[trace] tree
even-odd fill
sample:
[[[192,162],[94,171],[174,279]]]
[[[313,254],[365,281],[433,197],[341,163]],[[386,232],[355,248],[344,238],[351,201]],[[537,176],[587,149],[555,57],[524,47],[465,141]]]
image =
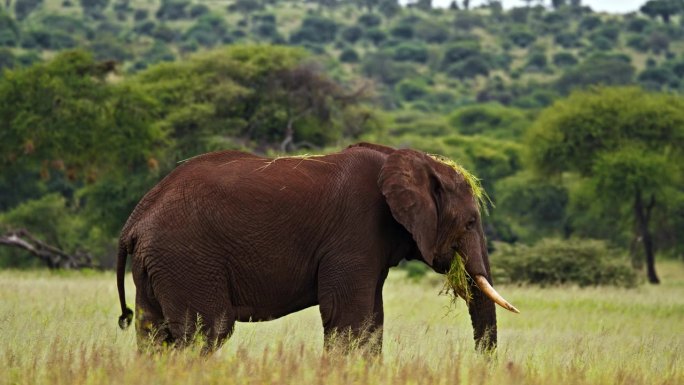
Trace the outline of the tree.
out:
[[[558,9],[566,5],[568,1],[564,0],[552,0],[551,2],[554,9]]]
[[[110,85],[105,80],[106,75],[115,69],[113,62],[95,62],[90,54],[79,51],[69,51],[59,55],[48,63],[8,72],[5,77],[0,79],[0,121],[0,169],[19,167],[38,169],[46,177],[51,168],[66,173],[70,179],[93,181],[100,175],[138,164],[146,164],[147,158],[153,154],[154,144],[163,136],[148,124],[156,107],[151,100],[129,85]]]
[[[537,173],[544,175],[576,174],[581,182],[592,191],[592,205],[618,216],[623,229],[631,229],[635,240],[642,244],[646,263],[648,280],[652,283],[660,283],[655,268],[655,248],[652,218],[655,210],[660,209],[667,213],[668,201],[664,197],[684,191],[684,99],[675,95],[652,93],[633,87],[619,88],[596,88],[589,91],[574,92],[569,98],[559,101],[544,111],[528,133],[529,158]]]
[[[82,7],[85,14],[90,15],[101,14],[104,9],[108,6],[110,0],[80,0],[81,7]]]
[[[648,0],[640,9],[641,12],[652,18],[661,17],[664,23],[669,24],[672,16],[684,10],[684,1],[680,0]]]
[[[632,83],[635,71],[635,67],[620,57],[605,55],[598,55],[585,60],[579,65],[570,69],[561,76],[557,81],[556,86],[561,93],[568,93],[572,90],[594,85],[604,85],[608,86],[621,85],[626,85]]]
[[[378,6],[380,2],[380,0],[356,0],[356,2],[360,8],[365,6],[367,10],[369,13],[373,11],[374,7]]]

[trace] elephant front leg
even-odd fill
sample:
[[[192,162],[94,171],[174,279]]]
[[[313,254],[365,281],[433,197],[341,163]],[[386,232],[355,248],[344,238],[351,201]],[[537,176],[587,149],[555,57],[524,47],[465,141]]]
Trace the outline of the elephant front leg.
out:
[[[376,355],[382,352],[382,327],[384,319],[384,313],[382,307],[382,284],[378,276],[369,276],[367,272],[349,271],[337,268],[328,272],[321,270],[319,277],[318,294],[321,314],[324,330],[324,344],[326,351],[349,353],[358,349],[365,354]]]

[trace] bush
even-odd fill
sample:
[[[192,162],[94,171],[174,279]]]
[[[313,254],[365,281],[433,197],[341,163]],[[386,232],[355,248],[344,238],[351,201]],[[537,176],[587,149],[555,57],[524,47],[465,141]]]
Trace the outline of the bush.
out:
[[[445,26],[426,20],[421,20],[416,26],[415,30],[415,34],[417,38],[430,43],[442,43],[448,40],[450,36],[449,31]]]
[[[15,10],[15,17],[19,20],[23,20],[32,12],[43,3],[43,0],[15,0],[14,8]]]
[[[560,34],[556,35],[554,39],[555,43],[565,48],[573,48],[581,46],[580,39],[576,33],[565,32]]]
[[[571,67],[577,64],[578,62],[577,58],[573,54],[569,52],[560,52],[553,55],[553,62],[555,66],[562,67]]]
[[[428,58],[428,51],[427,47],[421,44],[409,43],[402,43],[395,48],[393,55],[394,60],[401,61],[410,61],[419,63],[423,63],[427,62]]]
[[[388,56],[382,53],[371,53],[365,55],[362,64],[362,71],[365,76],[374,78],[388,85],[393,85],[401,80],[415,75],[417,72],[411,64],[407,63],[399,63],[395,62]]]
[[[488,76],[490,69],[490,64],[486,59],[480,56],[474,56],[466,59],[462,62],[451,65],[447,70],[447,74],[452,77],[462,79],[475,77],[479,75]]]
[[[401,39],[409,40],[413,38],[414,34],[414,30],[412,25],[406,24],[399,24],[390,30],[390,34],[394,37]]]
[[[363,31],[360,27],[356,26],[351,26],[342,30],[341,35],[342,39],[350,43],[354,43],[358,41],[362,36],[363,35]]]
[[[344,63],[355,63],[359,61],[359,56],[357,52],[352,48],[349,48],[345,49],[340,53],[339,60]]]
[[[595,29],[601,25],[602,21],[600,17],[591,15],[590,16],[584,17],[581,21],[579,25],[579,28],[583,31],[591,31]]]
[[[666,86],[677,87],[679,83],[679,79],[672,70],[666,67],[656,67],[652,68],[647,68],[639,74],[638,81],[648,88],[653,89],[659,89]]]
[[[193,4],[189,10],[189,14],[191,18],[196,18],[203,15],[207,14],[210,12],[210,8],[207,6],[203,4]]]
[[[380,25],[382,21],[381,17],[375,14],[364,14],[358,18],[358,23],[362,25],[367,28],[374,27],[376,27]]]
[[[531,53],[526,64],[526,69],[529,71],[542,71],[546,69],[548,64],[546,53],[541,51],[537,51]]]
[[[146,9],[136,9],[134,12],[134,20],[137,22],[147,19],[149,15],[149,11]]]
[[[510,31],[508,35],[511,42],[516,45],[522,48],[528,47],[530,45],[536,40],[536,35],[529,30],[525,28],[516,28]]]
[[[188,16],[186,9],[191,3],[187,0],[162,0],[161,5],[156,14],[156,18],[163,20],[177,20],[187,18]]]
[[[397,90],[403,99],[407,101],[414,101],[423,97],[428,94],[428,90],[426,86],[423,81],[409,80],[408,79],[400,82],[397,86]]]
[[[457,63],[474,56],[479,56],[481,53],[481,49],[479,43],[474,41],[464,41],[448,46],[445,50],[444,56],[442,60],[442,66],[446,68],[453,64]]]
[[[364,38],[370,41],[374,44],[377,45],[381,43],[387,39],[387,37],[386,33],[382,30],[378,28],[372,28],[365,31]]]
[[[335,21],[330,19],[313,16],[307,16],[303,21],[299,29],[290,36],[290,42],[297,44],[307,43],[315,43],[324,44],[334,41],[337,31],[337,25]]]
[[[15,65],[17,61],[14,55],[10,49],[6,48],[0,48],[0,76],[2,76],[3,69],[5,68],[9,68],[11,69]]]
[[[650,48],[648,40],[642,35],[635,34],[628,37],[627,42],[627,46],[638,51],[643,52],[649,52]]]
[[[592,240],[573,240],[545,239],[532,246],[497,244],[497,250],[491,257],[493,274],[499,282],[526,283],[543,285],[576,284],[582,287],[586,286],[609,285],[624,287],[635,287],[638,282],[636,273],[628,264],[626,259],[621,257],[619,252],[609,247],[604,241]]]
[[[479,104],[463,107],[455,111],[449,118],[449,124],[458,130],[458,132],[464,135],[486,135],[492,137],[500,137],[513,138],[520,137],[523,133],[525,129],[531,122],[524,112],[514,108],[505,107],[495,103],[490,104]]]

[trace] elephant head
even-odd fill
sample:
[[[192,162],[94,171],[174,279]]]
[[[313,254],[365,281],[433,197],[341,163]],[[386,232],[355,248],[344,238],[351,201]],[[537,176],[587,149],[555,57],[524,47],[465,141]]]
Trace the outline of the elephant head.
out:
[[[487,332],[494,335],[489,337],[489,346],[496,344],[496,323],[494,302],[517,314],[518,310],[497,293],[491,285],[491,281],[486,242],[481,222],[480,207],[481,190],[468,174],[443,160],[414,150],[404,149],[396,151],[389,155],[382,168],[378,183],[393,216],[412,236],[424,261],[437,272],[443,274],[449,271],[453,261],[460,256],[471,281],[480,290],[473,290],[473,299],[469,304],[476,340],[486,339]]]

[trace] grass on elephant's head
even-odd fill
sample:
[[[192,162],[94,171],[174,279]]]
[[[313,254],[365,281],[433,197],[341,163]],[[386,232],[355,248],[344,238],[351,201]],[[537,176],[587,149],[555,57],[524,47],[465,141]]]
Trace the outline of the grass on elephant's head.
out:
[[[428,154],[431,158],[448,166],[454,169],[458,174],[462,175],[467,184],[469,185],[477,201],[480,208],[484,213],[488,213],[488,206],[492,203],[479,178],[466,169],[464,166],[445,156],[433,154]]]
[[[681,323],[684,318],[684,266],[680,263],[665,263],[658,266],[664,284],[633,289],[560,287],[542,289],[537,287],[497,286],[499,292],[525,307],[525,316],[499,312],[499,347],[494,357],[475,354],[467,308],[460,303],[455,308],[445,296],[438,296],[443,277],[430,275],[418,284],[406,279],[402,271],[392,271],[383,291],[385,312],[383,360],[367,360],[359,355],[341,356],[324,354],[322,347],[323,334],[318,309],[312,308],[271,322],[250,324],[238,323],[233,337],[213,356],[201,357],[198,349],[165,352],[149,356],[137,354],[134,330],[122,331],[116,326],[119,313],[114,273],[94,274],[0,271],[0,384],[113,384],[136,383],[173,384],[272,384],[276,383],[375,384],[609,384],[684,384],[684,340]],[[129,275],[126,284],[128,301],[132,304],[135,292]]]

